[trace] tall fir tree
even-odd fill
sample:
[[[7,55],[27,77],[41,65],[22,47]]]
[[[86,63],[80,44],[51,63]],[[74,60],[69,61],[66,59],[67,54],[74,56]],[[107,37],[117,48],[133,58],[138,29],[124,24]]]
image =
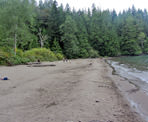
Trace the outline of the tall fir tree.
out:
[[[77,38],[75,34],[76,34],[78,30],[77,29],[75,21],[73,20],[71,16],[67,16],[65,21],[64,24],[61,25],[60,29],[62,33],[63,34],[62,39],[64,46],[64,52],[67,58],[77,58],[79,53],[78,42]]]

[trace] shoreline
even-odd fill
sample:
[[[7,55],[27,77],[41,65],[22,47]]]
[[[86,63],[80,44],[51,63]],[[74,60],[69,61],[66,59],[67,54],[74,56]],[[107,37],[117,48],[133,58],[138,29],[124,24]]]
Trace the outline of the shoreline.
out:
[[[94,121],[105,122],[145,122],[140,116],[129,104],[123,93],[118,87],[116,83],[118,83],[119,77],[112,75],[112,70],[107,63],[105,63],[104,59],[77,59],[66,63],[61,61],[55,62],[43,62],[42,64],[47,67],[29,67],[26,65],[22,65],[11,67],[0,67],[0,72],[1,76],[7,76],[11,80],[5,81],[0,80],[0,121],[6,122],[10,121],[29,122],[69,122],[67,121],[76,122],[90,122]],[[53,63],[55,66],[50,67]]]
[[[111,78],[116,79],[120,79],[116,82],[115,83],[116,85],[119,89],[121,93],[125,98],[126,99],[127,99],[130,104],[130,105],[134,111],[138,112],[142,118],[144,118],[145,121],[148,122],[148,109],[147,105],[148,101],[148,97],[147,93],[140,88],[140,86],[139,86],[135,83],[134,83],[133,79],[132,81],[129,79],[125,77],[123,77],[118,74],[117,74],[115,69],[111,64],[106,61],[109,59],[104,59],[107,64],[108,64],[111,69],[112,67],[112,73],[113,77]],[[114,78],[117,77],[119,78]],[[134,79],[137,80],[139,79]]]

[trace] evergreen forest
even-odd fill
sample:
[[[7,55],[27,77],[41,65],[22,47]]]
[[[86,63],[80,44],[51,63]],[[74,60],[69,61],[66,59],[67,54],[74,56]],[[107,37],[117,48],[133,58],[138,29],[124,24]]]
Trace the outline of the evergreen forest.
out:
[[[148,13],[146,9],[145,10],[137,9],[133,6],[133,7],[118,13],[114,10],[102,10],[93,4],[90,9],[78,10],[71,8],[68,4],[64,7],[62,4],[60,5],[54,0],[45,0],[45,2],[40,0],[38,5],[35,0],[0,0],[0,64],[7,64],[11,65],[16,64],[20,64],[39,59],[45,61],[49,61],[60,60],[64,57],[69,59],[84,58],[94,58],[100,56],[110,56],[110,57],[126,55],[132,56],[136,55],[147,54],[148,52]]]

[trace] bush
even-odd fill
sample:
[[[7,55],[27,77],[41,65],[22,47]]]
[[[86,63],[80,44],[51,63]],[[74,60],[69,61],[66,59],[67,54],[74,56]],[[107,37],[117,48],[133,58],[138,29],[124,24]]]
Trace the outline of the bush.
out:
[[[89,57],[89,53],[86,49],[82,48],[84,49],[80,49],[79,56],[81,58],[88,58]]]
[[[89,51],[89,57],[94,58],[100,57],[99,56],[98,52],[92,49]]]
[[[8,56],[7,60],[4,60],[6,61],[1,64],[3,64],[11,66],[14,65],[23,64],[27,64],[25,63],[30,62],[30,60],[26,58],[22,58],[22,57],[15,55],[17,56],[14,55],[9,57]]]
[[[8,65],[13,65],[22,64],[22,60],[21,57],[17,56],[12,56],[8,58],[8,63],[7,61]]]
[[[2,65],[3,64],[7,64],[8,61],[7,61],[10,56],[10,54],[6,52],[5,52],[2,50],[0,50],[0,64]]]
[[[1,48],[0,51],[0,65],[11,65],[26,64],[28,62],[34,62],[38,60],[43,61],[52,61],[59,60],[63,59],[64,56],[60,53],[54,54],[56,53],[54,53],[48,49],[44,48],[35,48],[31,50],[29,50],[25,52],[21,51],[23,50],[17,49],[16,52],[16,56],[14,55],[14,51],[11,49]]]
[[[16,49],[16,55],[22,57],[23,57],[24,52],[20,49]]]
[[[56,56],[58,60],[62,60],[64,58],[63,54],[59,53],[57,53]]]
[[[24,54],[24,57],[29,59],[31,61],[35,61],[39,60],[44,61],[53,61],[57,60],[57,58],[55,54],[51,51],[49,49],[43,48],[34,48],[34,49],[26,51]]]

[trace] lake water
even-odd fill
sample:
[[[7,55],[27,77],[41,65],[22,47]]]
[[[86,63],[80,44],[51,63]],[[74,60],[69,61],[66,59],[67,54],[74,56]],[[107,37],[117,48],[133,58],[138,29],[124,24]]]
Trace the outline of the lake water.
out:
[[[148,55],[143,55],[141,56],[131,56],[119,57],[113,58],[107,61],[113,67],[115,71],[114,73],[123,77],[127,79],[129,79],[125,81],[129,81],[140,89],[141,92],[142,90],[145,94],[145,100],[140,98],[140,100],[133,99],[133,97],[130,97],[135,95],[137,94],[131,94],[131,96],[128,93],[127,98],[129,100],[133,107],[134,106],[136,108],[138,113],[140,113],[144,119],[148,122],[148,102],[147,104],[148,98]],[[145,103],[145,104],[143,103],[144,101]]]
[[[112,60],[109,60],[109,62],[114,68],[116,72],[116,74],[117,74],[130,80],[134,82],[134,84],[135,84],[148,93],[148,55],[143,55],[141,56],[134,56],[120,57],[112,58]]]

